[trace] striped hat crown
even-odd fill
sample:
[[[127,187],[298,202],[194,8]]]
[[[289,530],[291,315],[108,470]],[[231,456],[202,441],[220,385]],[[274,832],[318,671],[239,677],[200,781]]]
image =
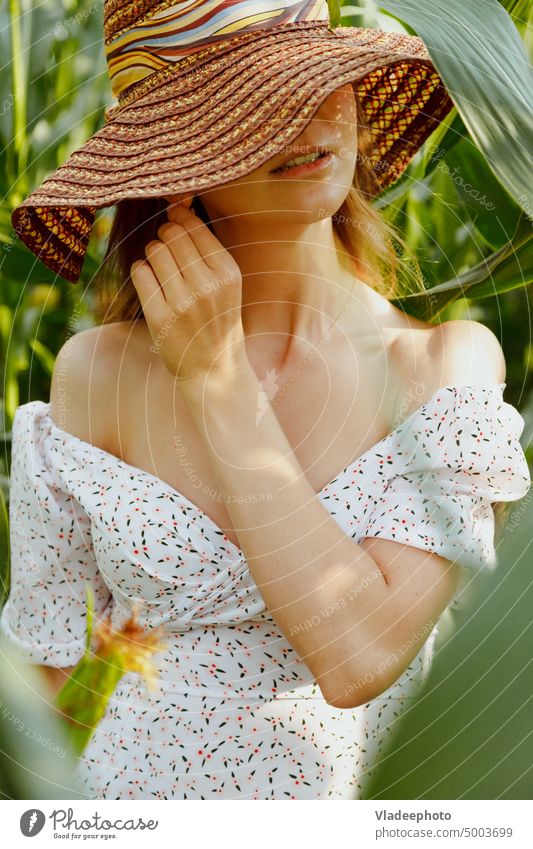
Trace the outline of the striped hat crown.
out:
[[[288,0],[284,3],[277,0],[186,0],[176,3],[165,0],[146,0],[139,2],[128,0],[106,0],[104,8],[104,25],[105,47],[112,93],[119,101],[128,88],[148,76],[217,41],[233,37],[244,32],[300,21],[325,21],[329,20],[327,0]]]

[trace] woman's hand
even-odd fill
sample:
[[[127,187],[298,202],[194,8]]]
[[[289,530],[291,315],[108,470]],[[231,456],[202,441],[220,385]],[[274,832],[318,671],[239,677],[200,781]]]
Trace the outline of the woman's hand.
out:
[[[175,203],[168,211],[169,221],[158,228],[158,240],[149,242],[145,248],[146,260],[140,260],[132,264],[130,271],[155,348],[169,372],[179,381],[203,380],[209,372],[224,373],[238,365],[246,356],[241,310],[242,304],[242,277],[237,263],[206,225],[190,209]]]

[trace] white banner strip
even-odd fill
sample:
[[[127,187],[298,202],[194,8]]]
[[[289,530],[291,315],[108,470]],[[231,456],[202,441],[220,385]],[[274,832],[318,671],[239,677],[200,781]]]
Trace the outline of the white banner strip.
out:
[[[531,847],[530,801],[358,801],[347,804],[335,802],[335,810],[320,801],[302,802],[298,805],[265,801],[138,801],[58,800],[10,801],[3,802],[3,845],[7,847],[56,847],[64,843],[137,847],[201,847],[210,845],[216,849],[277,849],[303,841],[305,847],[330,847],[343,844],[358,849],[404,847],[419,849],[428,847],[467,847]],[[197,805],[212,806],[210,812]]]

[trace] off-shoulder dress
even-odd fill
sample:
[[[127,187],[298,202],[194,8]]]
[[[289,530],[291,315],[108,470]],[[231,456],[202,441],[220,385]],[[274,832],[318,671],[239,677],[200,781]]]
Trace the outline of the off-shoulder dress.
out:
[[[11,589],[0,619],[1,636],[34,663],[60,667],[74,665],[84,653],[86,626],[86,584],[93,588],[96,614],[120,628],[137,605],[143,628],[164,627],[168,647],[156,655],[157,687],[151,693],[137,673],[127,673],[119,682],[79,765],[76,780],[89,799],[358,799],[365,779],[404,712],[420,690],[430,666],[438,624],[433,629],[408,668],[382,696],[353,709],[335,709],[325,701],[313,677],[268,613],[241,551],[199,507],[162,480],[61,429],[51,417],[49,403],[33,401],[17,407],[13,428],[10,513],[11,527]],[[436,553],[461,565],[462,582],[449,607],[464,606],[475,572],[496,568],[493,502],[520,500],[532,484],[520,439],[525,423],[517,409],[502,398],[506,383],[442,387],[389,434],[341,472],[316,495],[340,527],[354,541],[377,536]]]

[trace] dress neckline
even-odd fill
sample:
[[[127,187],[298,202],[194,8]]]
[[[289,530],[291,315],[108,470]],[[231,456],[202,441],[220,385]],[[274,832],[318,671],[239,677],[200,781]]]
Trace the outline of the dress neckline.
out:
[[[107,458],[129,472],[131,476],[144,477],[157,483],[161,488],[182,501],[197,514],[202,523],[222,537],[238,559],[245,559],[244,553],[204,511],[181,492],[151,472],[131,464],[114,454],[105,450],[62,429],[50,415],[50,402],[36,400],[24,406],[39,405],[47,418],[52,429],[64,442],[69,440]],[[323,498],[327,490],[355,468],[363,458],[373,453],[401,429],[405,429],[432,404],[439,394],[449,389],[459,392],[476,389],[489,390],[502,389],[502,395],[507,383],[497,383],[473,384],[459,386],[451,385],[445,385],[436,390],[431,396],[381,439],[362,453],[345,467],[316,493],[316,497]]]

